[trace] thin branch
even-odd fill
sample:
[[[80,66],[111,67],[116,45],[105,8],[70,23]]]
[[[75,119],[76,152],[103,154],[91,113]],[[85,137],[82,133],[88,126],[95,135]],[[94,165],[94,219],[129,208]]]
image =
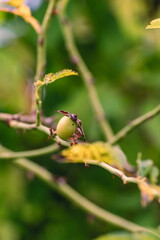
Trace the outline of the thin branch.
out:
[[[49,136],[51,136],[50,130],[51,129],[41,124],[38,128],[35,124],[26,123],[18,121],[12,119],[12,115],[8,114],[0,113],[0,121],[8,122],[7,123],[11,128],[27,130],[32,130],[36,129],[42,132],[43,132]],[[136,127],[148,120],[154,117],[159,113],[160,113],[160,106],[159,104],[156,108],[142,116],[134,120],[117,134],[112,141],[112,144],[116,142],[126,135],[127,133],[131,131]],[[99,162],[96,160],[87,160],[87,159],[83,161],[88,164],[98,165],[112,173],[122,178],[123,182],[125,183],[130,182],[134,183],[139,184],[142,179],[140,179],[133,177],[127,177],[122,171],[115,168],[103,162]],[[60,144],[64,146],[70,146],[70,143],[61,139],[57,136],[53,136],[53,140]],[[30,150],[25,153],[24,151],[24,154],[30,154]],[[20,157],[23,152],[21,153],[17,153]],[[41,150],[43,151],[45,155],[45,148]],[[14,158],[12,157],[7,157],[7,154],[5,158]],[[38,151],[36,150],[32,150],[31,153],[32,155],[32,151]],[[50,150],[52,151],[49,146],[49,152]],[[22,156],[24,155],[21,156],[26,157],[26,155]],[[48,151],[47,148],[46,151]],[[1,155],[0,158],[2,158]],[[55,148],[56,150],[56,145]]]
[[[129,183],[135,183],[137,184],[143,181],[145,179],[134,177],[129,177],[124,174],[124,172],[104,162],[100,162],[96,160],[88,160],[86,159],[82,161],[86,164],[95,165],[96,165],[101,167],[110,172],[110,173],[115,175],[121,178],[124,184]]]
[[[66,4],[66,0],[61,0],[58,6],[58,13],[59,19],[61,26],[64,39],[66,47],[70,56],[72,60],[77,66],[78,69],[82,76],[82,78],[86,87],[91,101],[92,107],[96,117],[96,119],[99,123],[103,133],[104,133],[105,137],[109,140],[113,137],[113,133],[110,125],[106,118],[105,113],[100,102],[94,83],[94,78],[92,74],[88,69],[81,56],[76,46],[71,26],[65,14],[64,13],[64,9]]]
[[[0,113],[0,121],[2,121],[7,122],[8,126],[9,126],[16,129],[29,130],[36,130],[36,129],[42,132],[43,132],[49,136],[51,136],[50,128],[47,127],[41,124],[38,128],[35,124],[26,123],[14,120],[10,117],[13,115]],[[85,159],[84,162],[88,164],[98,165],[103,168],[104,168],[113,174],[117,175],[117,176],[121,177],[124,183],[130,182],[138,184],[142,179],[140,179],[133,177],[127,177],[122,171],[115,168],[103,162],[99,162],[96,160],[91,160]],[[160,111],[160,105],[154,109],[146,114],[132,121],[132,125],[127,125],[124,129],[129,129],[128,132],[154,116],[156,116]],[[53,135],[55,136],[52,136],[53,140],[62,145],[65,146],[69,147],[70,143],[61,139],[57,136]],[[32,151],[35,152],[40,150],[33,150],[31,151],[24,152],[24,154],[32,154]],[[52,151],[52,145],[48,150],[42,149],[42,154],[44,151],[44,153],[51,150]],[[15,158],[13,157],[9,157],[6,153],[6,159],[9,158]],[[17,153],[20,158],[22,153],[23,155],[23,153],[19,152],[21,153]],[[58,149],[58,145],[57,147],[53,145],[54,146],[53,148]],[[1,156],[0,154],[0,159],[4,156],[3,155]],[[118,134],[114,136],[116,140],[116,137]],[[26,157],[26,155],[21,156]],[[120,132],[122,131],[123,132],[123,128]],[[116,141],[112,142],[115,143]]]
[[[20,122],[29,123],[35,123],[36,121],[36,116],[35,114],[29,115],[23,115],[19,113],[17,114],[0,113],[0,121],[3,121],[16,120]],[[50,117],[46,117],[42,115],[41,118],[41,120],[43,124],[48,126],[49,127],[53,127],[54,125],[54,121],[56,118],[54,115]]]
[[[12,160],[16,158],[25,158],[36,157],[52,153],[57,151],[58,149],[59,151],[59,146],[57,144],[53,144],[51,145],[43,148],[32,150],[16,152],[12,152],[6,151],[0,152],[0,159],[5,160],[3,159]]]
[[[147,205],[145,204],[153,200],[154,198],[158,200],[159,203],[160,197],[160,193],[158,188],[154,185],[150,184],[148,179],[146,177],[136,176],[136,174],[131,177],[126,175],[124,172],[125,172],[125,169],[123,170],[118,169],[104,162],[100,162],[96,160],[84,159],[80,162],[84,162],[86,166],[87,165],[96,165],[100,167],[101,167],[109,172],[113,175],[115,175],[122,179],[122,180],[124,184],[131,183],[137,184],[140,189],[141,193],[143,192],[142,189],[145,189],[147,197],[151,198],[146,201],[144,203],[142,198],[142,205],[145,206]]]
[[[31,171],[43,181],[52,188],[70,200],[78,205],[86,211],[91,213],[104,221],[109,222],[115,225],[130,231],[135,232],[148,232],[153,234],[157,236],[155,232],[146,228],[133,223],[107,211],[99,207],[81,195],[73,189],[66,183],[64,181],[56,180],[55,176],[48,171],[42,167],[24,158],[13,161],[14,164],[28,171]],[[92,103],[94,110],[99,121],[102,129],[109,141],[112,138],[113,134],[109,124],[105,119],[105,116],[98,97],[94,86],[92,82],[93,78],[92,74],[89,72],[79,54],[74,44],[74,41],[70,27],[67,21],[65,23],[63,14],[60,19],[63,21],[63,25],[64,33],[66,37],[66,44],[70,53],[73,58],[76,57],[77,61],[77,65],[82,75],[88,90]],[[42,78],[44,74],[44,70],[46,63],[45,37],[47,28],[51,17],[53,8],[56,1],[54,0],[50,0],[47,11],[42,24],[42,32],[39,34],[37,48],[37,67],[35,79],[37,80]],[[20,122],[9,118],[8,125],[17,129],[27,129],[25,130],[37,129],[44,132],[50,136],[49,128],[44,126],[40,124],[40,106],[41,102],[39,101],[37,104],[37,124],[31,124]],[[18,157],[23,156],[34,156],[40,154],[40,150],[35,150],[33,151],[23,152],[19,153]],[[62,141],[63,145],[69,145],[69,142]],[[61,140],[57,137],[54,138],[58,141]],[[58,148],[55,146],[54,150]],[[69,41],[71,40],[71,46]],[[5,121],[8,119],[2,119]]]
[[[116,134],[112,137],[109,141],[110,144],[114,144],[117,143],[117,142],[125,137],[126,137],[127,134],[132,131],[137,127],[149,120],[156,116],[160,113],[160,105],[159,105],[156,107],[151,111],[147,113],[132,121]]]
[[[103,221],[112,223],[112,224],[130,231],[135,232],[148,232],[154,234],[152,235],[156,235],[156,232],[131,222],[123,218],[109,212],[103,209],[90,201],[84,197],[67,184],[64,180],[60,178],[58,179],[46,169],[43,167],[25,158],[21,158],[14,161],[12,162],[16,165],[25,170],[33,172],[36,176],[46,183],[46,184],[59,193],[71,201],[76,204],[84,210],[88,212],[89,212]],[[12,153],[12,151],[11,151],[6,148],[2,146],[0,146],[0,152],[7,152]]]
[[[129,177],[124,174],[124,172],[119,169],[115,168],[104,162],[100,162],[96,160],[90,160],[86,159],[82,161],[85,162],[83,163],[97,165],[105,169],[111,173],[115,175],[116,175],[122,179],[124,183],[134,183],[138,185],[142,184],[143,185],[146,187],[152,188],[148,182],[146,178],[133,177]],[[8,125],[13,128],[17,129],[30,130],[36,129],[43,132],[49,136],[50,136],[50,129],[47,127],[43,125],[41,125],[38,127],[37,128],[35,124],[30,124],[21,122],[14,120],[10,120],[9,122],[8,120]],[[9,156],[6,152],[4,155],[2,153],[2,158],[0,154],[0,159],[3,158],[8,159],[12,159],[15,157],[14,156],[19,157],[23,156],[24,157],[28,156],[32,156],[35,154],[33,150],[31,151],[29,151],[17,153],[13,153],[13,156],[9,154]],[[64,146],[70,146],[70,143],[61,139],[57,136],[53,136],[53,140],[60,144]],[[152,189],[152,192],[154,196],[160,198],[160,195],[157,189]],[[148,115],[148,117],[154,114],[152,110],[152,114],[146,114],[140,118],[144,120],[144,116]],[[42,152],[39,152],[43,154],[43,150],[45,155],[46,154],[45,149],[42,149]],[[53,151],[58,149],[58,145],[57,147],[55,146],[53,150]],[[4,115],[2,113],[3,118],[3,122],[5,120],[6,122],[6,119],[4,119]],[[50,150],[52,151],[49,146],[49,152]]]
[[[37,112],[36,113],[37,118],[36,119],[36,125],[37,127],[40,126],[41,122],[41,108],[42,102],[39,97],[38,99],[36,99]]]
[[[44,168],[33,162],[29,160],[24,158],[20,158],[12,162],[16,165],[19,166],[19,167],[32,172],[49,186],[74,203],[86,211],[89,212],[95,216],[106,222],[110,222],[112,224],[127,230],[134,232],[147,232],[160,237],[155,231],[146,228],[131,222],[123,218],[109,212],[103,209],[90,201],[81,195],[72,188],[61,178],[58,179],[52,174]],[[0,152],[7,152],[7,151],[11,154],[12,152],[2,146],[0,146]],[[106,165],[103,164],[105,163],[101,163],[100,166],[106,169]],[[91,161],[87,163],[91,164]],[[109,170],[108,166],[106,170]],[[118,172],[115,174],[118,175]]]
[[[96,165],[101,167],[106,170],[112,174],[113,174],[121,178],[124,184],[129,183],[133,183],[138,184],[147,179],[143,178],[135,177],[129,177],[124,174],[124,172],[104,162],[100,162],[96,160],[84,159],[83,158],[83,162],[88,165]]]
[[[52,137],[53,140],[57,142],[57,143],[62,145],[65,146],[69,147],[70,146],[70,142],[69,141],[65,141],[61,139],[56,135],[53,135],[51,136],[50,128],[48,128],[48,127],[41,124],[40,126],[36,126],[36,124],[34,123],[27,123],[18,121],[13,119],[10,114],[0,113],[0,121],[7,123],[8,126],[16,129],[29,130],[38,130],[48,135],[48,136]]]
[[[37,66],[35,80],[41,80],[43,78],[45,66],[46,66],[46,35],[50,20],[51,20],[53,10],[57,1],[55,0],[50,0],[44,17],[42,23],[41,28],[41,32],[38,37],[37,48]]]
[[[106,222],[110,222],[112,224],[124,229],[134,232],[147,232],[157,236],[159,236],[157,233],[152,230],[148,229],[137,224],[131,222],[123,218],[109,212],[103,209],[87,199],[80,194],[71,187],[63,180],[61,178],[56,180],[56,179],[53,174],[52,175],[49,171],[42,167],[32,162],[27,159],[19,159],[15,161],[14,160],[14,164],[28,171],[32,171],[32,172],[49,186],[74,203],[86,211],[89,212],[100,219]]]
[[[144,181],[144,177],[143,179],[141,178],[133,177],[129,177],[124,174],[123,171],[120,170],[113,167],[109,165],[104,162],[100,162],[98,165],[111,173],[121,178],[124,184],[129,183],[134,183],[138,184],[143,181]]]
[[[37,65],[36,70],[35,81],[40,80],[42,79],[45,71],[46,63],[46,35],[50,20],[51,20],[53,9],[54,8],[57,1],[55,0],[50,0],[45,14],[43,20],[41,27],[41,31],[38,37],[37,46]],[[41,101],[40,97],[39,97],[34,100],[36,100],[36,116],[37,114],[36,125],[39,126],[40,126],[41,122],[41,114],[40,116],[41,110]],[[33,104],[32,109],[34,109],[35,108],[35,104]]]

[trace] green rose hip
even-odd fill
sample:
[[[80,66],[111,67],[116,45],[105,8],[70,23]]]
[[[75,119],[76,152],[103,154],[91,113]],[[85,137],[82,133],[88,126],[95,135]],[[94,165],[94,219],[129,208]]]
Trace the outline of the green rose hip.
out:
[[[70,138],[76,131],[78,126],[78,123],[73,121],[72,119],[66,116],[65,116],[61,118],[58,123],[56,131],[57,134],[61,139],[66,140]]]
[[[78,119],[76,114],[70,114],[69,112],[65,111],[57,111],[60,113],[64,115],[66,115],[60,119],[57,125],[56,133],[60,138],[64,140],[69,140],[69,138],[72,142],[72,145],[77,143],[76,140],[78,140],[82,135],[85,141],[86,141],[83,129],[81,125],[82,124],[80,119]]]

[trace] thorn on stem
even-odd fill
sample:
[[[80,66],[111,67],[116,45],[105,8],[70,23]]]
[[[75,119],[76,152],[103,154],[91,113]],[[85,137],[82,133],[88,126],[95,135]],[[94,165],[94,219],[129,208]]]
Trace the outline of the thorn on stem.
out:
[[[62,176],[56,178],[56,182],[60,184],[65,184],[66,182],[66,178]]]
[[[74,56],[71,57],[71,62],[76,65],[78,65],[79,61],[78,57]]]
[[[50,177],[52,177],[52,181],[55,182],[59,184],[65,184],[66,182],[66,178],[63,176],[59,176],[51,174],[53,175]]]
[[[65,17],[64,16],[61,20],[62,24],[69,25],[69,20]]]
[[[87,219],[88,223],[93,224],[95,219],[95,216],[94,215],[89,213],[87,216]]]
[[[142,176],[137,176],[137,178],[138,180],[142,179]]]
[[[57,141],[58,146],[61,147],[63,145],[61,143]]]
[[[47,66],[47,60],[44,65],[44,70]]]
[[[100,119],[105,119],[106,121],[107,117],[106,114],[102,114],[104,115],[99,115],[95,116],[95,120],[98,121],[100,121]]]
[[[95,83],[95,79],[92,77],[90,77],[89,80],[90,83],[93,84]]]
[[[44,73],[43,69],[42,71],[41,69],[40,75],[41,79],[43,77]]]
[[[6,119],[5,122],[8,127],[12,127],[10,125],[10,123],[12,120],[12,118],[8,119]]]
[[[88,169],[89,165],[90,164],[85,163],[85,167],[87,167]]]
[[[53,135],[56,135],[56,132],[52,129],[54,128],[49,128],[51,138]]]
[[[57,131],[53,131],[55,130],[51,127],[50,129],[49,127],[50,134],[51,135],[49,135],[47,140],[53,139],[52,138],[52,137],[57,135],[56,132]],[[57,143],[59,144],[58,141]]]
[[[126,179],[123,179],[123,183],[126,184],[127,184],[127,183]]]
[[[34,179],[35,178],[35,174],[31,171],[28,171],[26,175],[27,175],[27,179],[30,181]]]
[[[52,17],[53,17],[59,13],[57,9],[58,8],[54,8],[52,12]]]
[[[78,144],[76,141],[73,141],[70,145],[72,146]]]
[[[42,37],[40,37],[38,42],[40,46],[43,46],[44,42],[44,38]]]

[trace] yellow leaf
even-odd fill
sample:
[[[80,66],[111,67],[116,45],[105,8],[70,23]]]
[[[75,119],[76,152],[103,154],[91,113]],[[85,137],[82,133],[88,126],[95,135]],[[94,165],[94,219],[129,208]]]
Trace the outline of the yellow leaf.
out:
[[[31,12],[29,7],[25,5],[21,5],[20,7],[11,9],[6,7],[0,7],[0,11],[8,12],[21,17],[27,22],[31,24],[34,29],[35,29],[37,33],[40,33],[41,29],[39,22],[31,15]]]
[[[112,166],[122,170],[123,168],[121,161],[119,158],[119,156],[115,150],[111,145],[101,142],[96,142],[89,144],[90,143],[78,144],[74,145],[69,148],[62,151],[61,153],[63,158],[64,158],[64,162],[70,162],[74,163],[83,162],[87,162],[87,160],[93,160],[96,162],[104,162]]]
[[[160,28],[160,18],[158,18],[150,22],[150,25],[147,25],[146,29],[153,29]]]
[[[14,7],[19,7],[23,4],[23,0],[11,0],[7,2],[7,5],[10,5]]]
[[[35,98],[38,99],[39,99],[39,93],[38,95],[39,88],[43,86],[44,85],[46,85],[53,82],[58,79],[69,76],[74,75],[78,75],[78,73],[72,70],[67,69],[63,69],[65,70],[62,70],[56,73],[50,73],[46,75],[45,76],[43,80],[43,81],[38,80],[34,83],[35,89]]]
[[[36,80],[38,81],[34,82],[34,86],[38,87],[43,85],[43,82],[40,80]]]
[[[72,70],[67,69],[63,69],[65,70],[62,70],[54,74],[55,73],[50,73],[46,75],[45,76],[44,80],[45,84],[47,84],[53,82],[58,79],[61,78],[73,75],[78,75],[78,73]]]
[[[44,85],[43,81],[39,80],[35,81],[37,82],[34,82],[35,91],[34,96],[35,94],[35,99],[37,99],[38,101],[39,97],[39,93],[38,92],[40,87]]]
[[[142,206],[144,206],[145,207],[148,203],[152,201],[156,198],[158,198],[159,202],[160,200],[160,186],[156,185],[152,185],[148,183],[145,181],[141,181],[139,184],[139,188],[141,192],[141,200]]]

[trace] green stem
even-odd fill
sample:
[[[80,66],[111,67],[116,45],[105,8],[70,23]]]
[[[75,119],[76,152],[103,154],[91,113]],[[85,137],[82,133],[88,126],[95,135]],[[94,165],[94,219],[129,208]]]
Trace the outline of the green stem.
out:
[[[102,130],[106,138],[106,139],[110,140],[113,136],[113,133],[110,125],[106,118],[105,113],[100,102],[94,83],[94,78],[92,74],[88,69],[81,56],[76,46],[75,42],[70,23],[64,13],[64,0],[61,0],[60,3],[58,7],[59,13],[59,18],[66,47],[70,56],[74,63],[76,63],[78,69],[82,76],[82,78],[87,89],[90,99],[92,107],[96,117],[96,119],[99,123]]]
[[[14,119],[14,115],[2,113],[0,113],[0,121],[2,121],[8,124],[8,126],[16,129],[29,130],[36,130],[36,129],[42,132],[43,132],[49,136],[51,136],[50,128],[48,128],[48,127],[41,124],[38,126],[37,127],[35,123],[29,123],[18,121]],[[53,140],[62,145],[65,146],[69,147],[70,146],[70,142],[69,141],[65,141],[61,139],[56,135],[52,135]]]
[[[32,162],[27,159],[19,159],[14,161],[14,165],[15,164],[24,169],[28,171],[32,171],[32,172],[49,186],[74,203],[78,205],[84,210],[103,220],[103,221],[112,223],[112,224],[127,230],[134,232],[146,232],[151,233],[157,236],[159,236],[157,233],[151,230],[134,223],[131,222],[123,218],[109,212],[103,209],[87,199],[80,194],[71,187],[66,183],[64,181],[56,180],[55,179],[54,175],[52,175],[49,171],[42,167]]]
[[[37,127],[40,126],[41,122],[41,101],[42,100],[38,99],[36,101],[37,108],[36,119],[36,125]]]
[[[44,75],[44,71],[46,64],[46,35],[50,20],[51,20],[52,14],[53,9],[57,1],[53,0],[50,0],[44,17],[41,26],[41,32],[38,37],[37,46],[37,66],[36,70],[35,81],[39,80],[43,80],[42,79]]]
[[[38,149],[25,151],[15,152],[4,151],[0,153],[0,159],[12,159],[12,160],[16,158],[22,158],[26,157],[28,158],[32,157],[36,157],[52,153],[58,150],[59,150],[59,146],[56,144],[52,144],[52,145],[42,148]]]
[[[41,125],[37,127],[35,124],[31,124],[17,121],[15,120],[10,120],[9,118],[8,123],[8,125],[13,128],[18,129],[28,130],[32,130],[36,129],[42,132],[43,132],[49,136],[51,136],[50,129],[47,127],[41,124]],[[60,144],[64,146],[70,147],[68,146],[70,146],[70,142],[69,141],[65,141],[59,138],[59,137],[55,135],[53,136],[52,136],[54,140],[55,141]],[[7,122],[7,119],[6,120]]]
[[[60,147],[56,144],[52,144],[52,145],[42,148],[38,149],[25,151],[19,152],[14,152],[6,150],[0,151],[0,159],[5,160],[3,159],[12,160],[16,158],[33,157],[37,157],[43,155],[49,154],[54,152],[58,150],[59,148]],[[124,174],[124,172],[116,168],[111,166],[104,162],[99,162],[96,160],[89,160],[85,159],[87,160],[83,160],[84,163],[92,165],[97,165],[103,168],[108,171],[112,174],[116,175],[121,178],[124,183],[134,183],[139,185],[140,184],[146,186],[151,187],[149,184],[147,179],[145,178],[129,177]],[[153,192],[156,197],[158,196],[159,198],[159,193],[155,188]],[[2,145],[0,150],[4,147]],[[67,142],[66,145],[68,145]]]
[[[125,184],[128,183],[134,183],[138,184],[144,180],[141,178],[133,177],[129,177],[124,174],[123,170],[121,170],[117,168],[113,167],[105,162],[100,162],[96,160],[91,159],[93,160],[89,160],[85,159],[82,161],[86,164],[92,165],[96,165],[101,167],[106,170],[112,174],[116,175],[116,176],[120,177]]]
[[[111,166],[104,162],[99,162],[96,160],[86,160],[82,160],[86,163],[89,164],[97,165],[105,169],[111,173],[116,175],[122,179],[124,183],[129,183],[127,182],[138,184],[144,185],[144,186],[152,189],[152,192],[155,197],[159,196],[159,192],[155,189],[152,188],[152,186],[150,186],[147,179],[145,179],[134,177],[129,177],[124,174],[124,172],[118,169]],[[13,127],[12,128],[29,130],[33,129],[37,129],[41,131],[50,136],[50,131],[48,127],[41,125],[38,127],[35,126],[35,124],[30,124],[19,122],[15,120],[10,120],[9,122],[9,126]],[[62,145],[67,147],[70,146],[70,143],[66,141],[64,141],[57,136],[54,136],[54,140],[58,143],[62,144]],[[157,108],[152,111],[146,114],[141,117],[141,121],[143,118],[143,121],[149,118],[146,117],[153,116],[157,111],[158,113],[158,108]],[[26,152],[24,156],[25,156],[26,158],[27,154],[30,154],[30,150],[29,153]],[[140,121],[134,121],[138,123],[142,122]],[[21,152],[20,154],[17,153],[19,157],[20,157]],[[8,158],[5,152],[6,157],[4,158]],[[2,153],[2,159],[4,155]],[[0,154],[0,158],[1,160],[1,156]],[[57,149],[56,146],[55,148]],[[16,154],[15,152],[14,154]],[[12,156],[11,158],[13,158]],[[43,153],[43,150],[42,151]]]
[[[137,185],[142,187],[142,186],[146,189],[150,190],[150,191],[155,198],[156,199],[158,200],[160,198],[160,194],[158,190],[158,189],[155,188],[154,185],[150,184],[149,180],[145,177],[137,176],[133,174],[132,174],[133,176],[132,177],[128,176],[124,173],[125,171],[125,169],[123,169],[121,170],[108,164],[105,162],[100,162],[96,160],[92,159],[93,160],[83,159],[83,160],[76,163],[84,162],[85,164],[92,165],[96,165],[106,170],[112,174],[113,175],[115,175],[122,179],[122,180],[124,184],[131,183],[137,184]],[[130,172],[127,173],[131,174]]]
[[[36,119],[36,117],[33,113],[33,115],[21,115],[20,113],[18,114],[12,114],[4,113],[0,113],[0,121],[7,121],[9,122],[11,120],[16,120],[20,122],[29,123],[35,123]],[[53,122],[55,118],[55,116],[48,117],[42,116],[42,120],[43,124],[48,125],[52,125]]]
[[[137,127],[149,120],[156,116],[160,113],[160,105],[159,105],[156,107],[151,111],[147,113],[132,121],[116,134],[112,137],[109,141],[110,144],[114,144],[121,140],[121,139],[125,138],[128,133],[132,131]]]
[[[44,75],[46,64],[46,37],[47,31],[52,15],[53,9],[57,1],[55,0],[50,0],[45,14],[41,25],[41,31],[39,35],[38,34],[37,49],[37,65],[36,70],[35,81],[39,80],[43,80],[42,79]],[[41,101],[40,99],[36,99],[36,107],[37,111],[36,112],[37,116],[36,125],[39,126],[41,122],[40,116],[41,110]],[[33,104],[32,109],[36,108],[35,107]],[[41,93],[40,94],[41,96]]]

